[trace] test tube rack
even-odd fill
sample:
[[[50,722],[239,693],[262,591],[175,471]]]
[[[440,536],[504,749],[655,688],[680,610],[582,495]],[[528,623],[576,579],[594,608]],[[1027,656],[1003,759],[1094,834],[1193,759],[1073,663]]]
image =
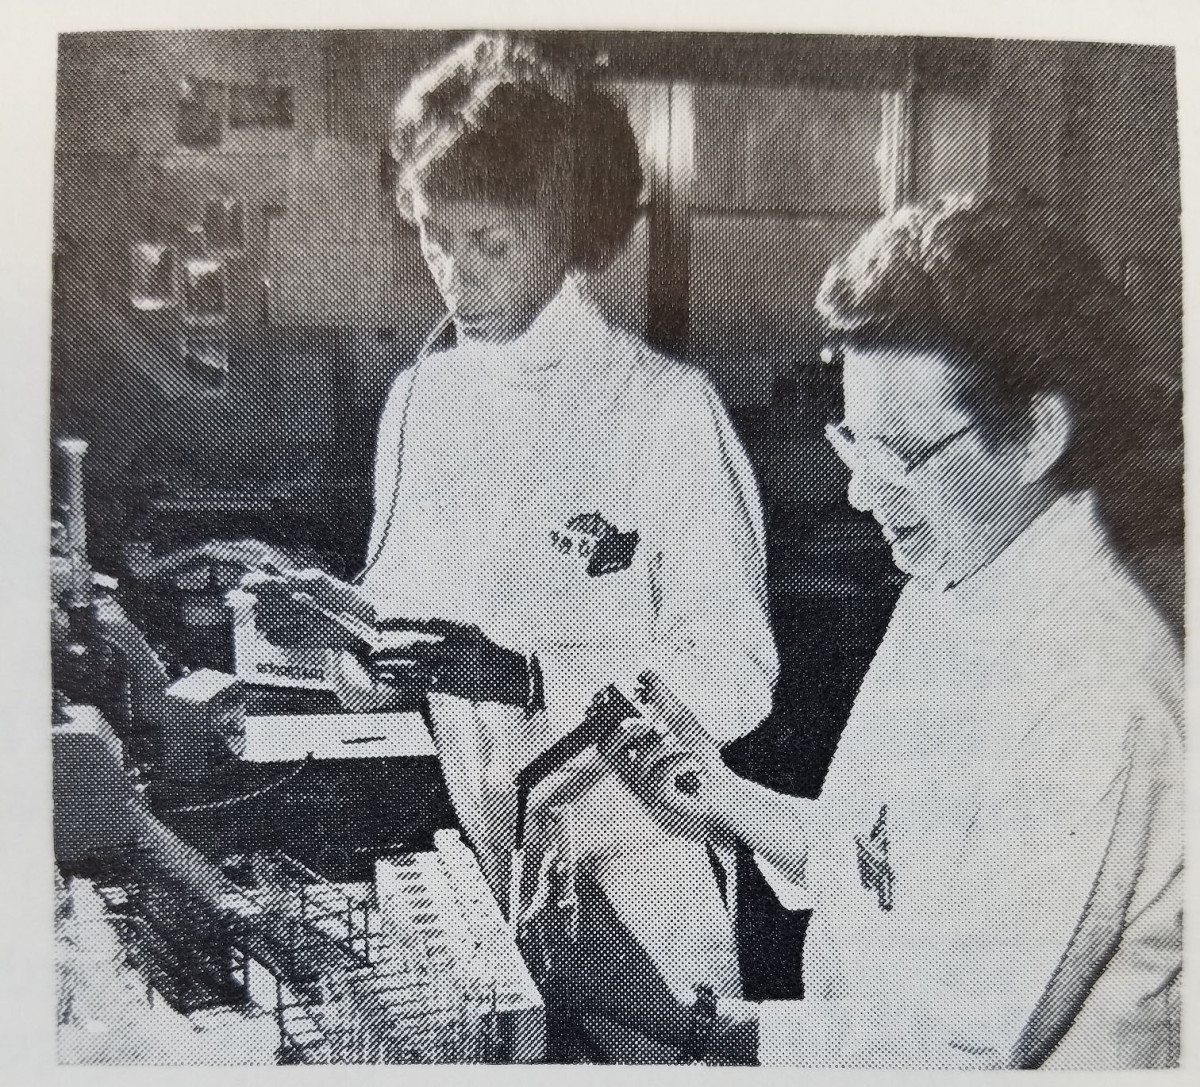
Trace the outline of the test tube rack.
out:
[[[215,872],[194,873],[190,852],[167,855],[152,843],[135,848],[100,881],[112,898],[110,916],[149,984],[185,1014],[221,1006],[242,1007],[249,1016],[272,1015],[278,1034],[277,1059],[284,1063],[535,1063],[545,1058],[547,1021],[543,1002],[473,853],[455,831],[438,831],[433,851],[390,855],[376,862],[375,882],[332,883],[282,853],[254,854],[261,871],[258,886],[239,886]]]
[[[316,1000],[295,992],[275,971],[247,984],[258,1004],[274,1003],[285,1059],[305,1063],[339,1064],[450,1063],[532,1063],[543,1059],[546,1042],[545,1007],[475,858],[456,831],[438,831],[434,851],[391,855],[376,861],[375,886],[305,883],[304,904],[283,910],[303,919],[301,931],[320,930],[345,953],[323,971]]]

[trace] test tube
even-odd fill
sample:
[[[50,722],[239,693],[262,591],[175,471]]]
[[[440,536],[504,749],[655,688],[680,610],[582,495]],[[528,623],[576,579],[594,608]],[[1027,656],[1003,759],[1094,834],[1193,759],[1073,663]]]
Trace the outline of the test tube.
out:
[[[67,605],[73,607],[87,607],[91,601],[92,589],[90,568],[87,557],[87,540],[83,468],[83,459],[88,449],[88,443],[83,439],[66,438],[57,440],[56,445],[61,454],[64,477],[64,531],[71,571],[71,587]]]

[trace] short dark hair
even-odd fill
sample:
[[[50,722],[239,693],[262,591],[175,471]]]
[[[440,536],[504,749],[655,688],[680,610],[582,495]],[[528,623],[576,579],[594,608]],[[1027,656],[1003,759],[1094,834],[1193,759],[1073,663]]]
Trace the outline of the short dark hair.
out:
[[[559,203],[570,208],[570,264],[580,270],[595,270],[605,266],[624,242],[638,216],[642,177],[637,144],[624,109],[577,74],[552,64],[534,44],[504,33],[473,36],[415,77],[395,108],[390,145],[397,164],[398,205],[407,215],[413,186],[419,184],[441,195],[511,206],[528,206],[546,192],[556,193]]]
[[[1069,486],[1088,486],[1102,477],[1128,449],[1113,419],[1130,418],[1130,403],[1121,404],[1122,373],[1135,368],[1123,299],[1094,252],[1057,224],[1045,204],[1020,195],[985,193],[945,197],[929,205],[904,207],[876,223],[827,273],[815,303],[837,341],[847,347],[939,352],[958,368],[962,377],[961,400],[989,437],[997,441],[1027,433],[1031,400],[1037,393],[1061,393],[1072,409],[1073,431],[1070,447],[1058,468],[1059,478]]]

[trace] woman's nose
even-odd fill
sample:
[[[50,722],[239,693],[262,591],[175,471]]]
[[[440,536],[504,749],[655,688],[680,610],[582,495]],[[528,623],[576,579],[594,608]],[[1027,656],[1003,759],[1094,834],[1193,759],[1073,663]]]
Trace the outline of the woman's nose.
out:
[[[439,286],[443,294],[458,297],[476,287],[478,283],[478,277],[471,265],[470,255],[459,246],[444,246],[438,248],[437,252],[427,257]]]
[[[857,469],[852,471],[848,487],[847,501],[853,508],[862,512],[872,512],[880,506],[885,498],[896,493],[897,489],[881,482],[868,473]]]

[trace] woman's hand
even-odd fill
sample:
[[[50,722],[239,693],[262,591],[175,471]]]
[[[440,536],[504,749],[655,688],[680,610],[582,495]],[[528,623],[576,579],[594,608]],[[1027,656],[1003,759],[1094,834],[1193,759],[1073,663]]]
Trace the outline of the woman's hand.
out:
[[[405,639],[402,647],[374,651],[369,657],[369,670],[377,681],[394,684],[417,683],[432,691],[453,695],[474,702],[492,702],[522,707],[529,712],[542,708],[540,676],[535,663],[521,654],[495,644],[476,627],[443,621],[403,623],[401,630],[411,629],[416,638]]]
[[[363,666],[358,655],[347,652],[331,654],[328,677],[335,694],[344,708],[352,712],[374,712],[412,706],[416,692],[399,685],[381,682],[372,677]]]
[[[642,677],[642,701],[648,710],[645,716],[624,722],[621,731],[599,746],[600,753],[625,784],[647,807],[653,817],[672,834],[701,841],[726,838],[727,813],[736,801],[737,778],[725,765],[717,745],[683,704],[678,701],[655,674],[645,673]]]
[[[274,644],[286,647],[318,647],[353,650],[363,647],[362,639],[354,634],[347,624],[331,619],[330,615],[348,617],[350,626],[357,622],[373,630],[375,619],[373,606],[356,588],[320,570],[307,569],[276,574],[253,572],[242,579],[240,589],[256,597],[256,624],[261,633]]]
[[[639,677],[639,701],[647,707],[650,714],[665,722],[681,744],[696,753],[707,765],[724,767],[724,763],[719,745],[703,727],[690,709],[678,699],[657,674],[651,671],[645,671]]]
[[[758,1065],[759,1018],[759,1004],[743,1000],[720,999],[718,1004],[716,1025],[705,1058],[705,1063],[711,1065],[738,1066]]]

